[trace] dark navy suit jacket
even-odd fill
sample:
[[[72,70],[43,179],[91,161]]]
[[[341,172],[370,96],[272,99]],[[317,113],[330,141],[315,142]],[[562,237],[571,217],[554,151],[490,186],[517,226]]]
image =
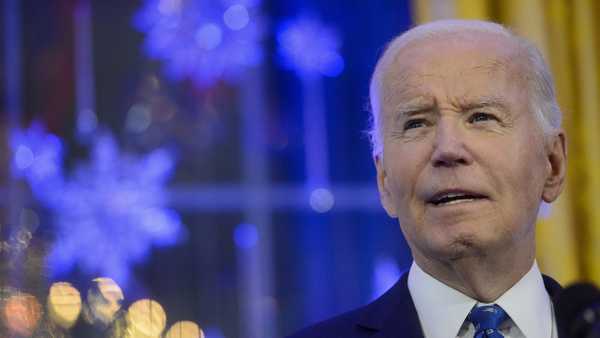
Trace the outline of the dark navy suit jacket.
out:
[[[287,338],[411,338],[424,338],[423,333],[414,304],[407,286],[408,273],[406,272],[394,286],[383,295],[371,303],[365,306],[301,330]],[[560,285],[550,277],[544,276],[544,283],[556,309],[556,303],[558,295],[562,289]]]

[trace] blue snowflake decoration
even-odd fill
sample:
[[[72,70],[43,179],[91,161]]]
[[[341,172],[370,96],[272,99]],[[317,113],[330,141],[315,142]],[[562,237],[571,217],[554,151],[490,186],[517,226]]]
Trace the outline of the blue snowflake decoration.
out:
[[[342,73],[344,66],[344,61],[339,51],[341,44],[341,40],[337,32],[331,28],[326,26],[314,18],[308,17],[300,17],[300,18],[286,22],[281,27],[277,35],[278,49],[283,65],[295,71],[300,74],[318,74],[333,77],[337,76]]]
[[[29,129],[24,130],[16,129],[12,130],[10,134],[10,146],[12,150],[11,172],[14,177],[24,179],[29,182],[34,193],[39,194],[44,194],[48,189],[52,189],[61,185],[63,176],[62,167],[62,158],[63,148],[62,143],[59,138],[52,134],[46,132],[44,127],[39,122],[34,122]]]
[[[209,87],[221,79],[233,82],[239,80],[240,76],[246,68],[258,65],[263,60],[263,52],[261,44],[265,31],[263,21],[258,9],[260,0],[146,0],[144,5],[135,16],[133,24],[140,31],[146,33],[145,50],[150,58],[164,61],[166,74],[176,80],[191,78],[199,87]]]
[[[97,134],[93,140],[90,159],[86,162],[78,164],[68,176],[63,173],[62,146],[59,138],[45,132],[41,124],[35,124],[29,129],[24,131],[16,130],[11,133],[12,161],[14,174],[28,181],[36,198],[52,212],[56,239],[47,259],[50,273],[55,276],[68,272],[77,266],[86,274],[104,274],[126,285],[129,278],[130,266],[146,258],[152,246],[166,246],[175,244],[185,233],[177,213],[167,208],[166,184],[173,171],[175,162],[173,154],[162,148],[145,155],[137,155],[121,152],[111,134]]]
[[[58,229],[57,241],[48,258],[49,266],[54,274],[65,272],[77,265],[88,273],[101,273],[123,283],[127,282],[129,275],[129,266],[142,260],[147,256],[152,245],[165,246],[174,244],[181,237],[183,229],[178,216],[175,212],[166,208],[166,196],[165,185],[172,172],[174,164],[173,156],[164,149],[156,150],[145,156],[136,156],[120,152],[113,138],[106,134],[96,139],[89,163],[80,164],[74,171],[73,175],[66,181],[59,198],[52,205],[56,215],[56,225]]]

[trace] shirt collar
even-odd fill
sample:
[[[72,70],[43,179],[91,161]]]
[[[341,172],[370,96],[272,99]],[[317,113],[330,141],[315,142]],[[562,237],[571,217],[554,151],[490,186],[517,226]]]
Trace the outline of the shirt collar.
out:
[[[534,261],[532,268],[512,287],[496,300],[495,303],[501,306],[507,313],[525,337],[551,337],[552,333],[552,321],[553,313],[550,298],[545,288],[542,276],[536,261]]]
[[[446,285],[426,273],[414,262],[413,263],[408,274],[408,288],[415,305],[425,337],[430,338],[447,338],[452,335],[456,336],[466,317],[470,310],[477,302],[473,299]]]
[[[455,337],[470,311],[478,302],[470,297],[442,283],[422,270],[414,261],[408,274],[408,288],[415,305],[426,338],[447,338],[449,333]],[[552,330],[552,310],[549,297],[545,289],[542,277],[536,262],[534,262],[531,269],[511,288],[494,302],[503,308],[526,337],[550,337]]]

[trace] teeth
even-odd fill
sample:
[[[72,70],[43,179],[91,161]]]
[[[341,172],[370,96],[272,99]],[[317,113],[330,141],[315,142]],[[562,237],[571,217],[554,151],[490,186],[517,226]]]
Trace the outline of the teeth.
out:
[[[433,204],[438,205],[446,205],[459,203],[464,202],[469,202],[473,201],[478,198],[469,195],[458,193],[450,193],[440,197],[433,201]]]
[[[470,202],[475,200],[471,198],[467,198],[469,199],[457,199],[446,202],[438,203],[438,205],[449,205],[461,203],[466,202]]]

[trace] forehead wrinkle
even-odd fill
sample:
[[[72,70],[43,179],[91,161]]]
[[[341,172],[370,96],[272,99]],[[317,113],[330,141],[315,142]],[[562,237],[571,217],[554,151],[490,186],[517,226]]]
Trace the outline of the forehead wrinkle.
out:
[[[411,73],[402,67],[398,67],[398,69],[395,69],[384,76],[383,83],[383,88],[381,88],[384,93],[384,102],[389,103],[389,99],[397,95],[402,95],[407,89],[406,84],[410,83],[409,78]]]
[[[404,115],[412,112],[429,110],[434,109],[437,105],[437,101],[434,97],[427,95],[419,95],[411,98],[405,101],[400,101],[393,107],[393,111],[400,115]]]
[[[509,63],[507,57],[502,57],[496,56],[498,57],[491,57],[488,61],[483,63],[484,64],[474,66],[472,69],[476,71],[480,70],[489,73],[487,74],[492,74],[499,71],[509,71]]]
[[[470,97],[466,95],[455,98],[455,103],[457,107],[464,111],[477,108],[492,107],[505,111],[509,109],[509,105],[507,101],[504,97],[496,95],[485,95],[474,97]]]
[[[383,100],[384,106],[395,108],[399,105],[405,104],[406,101],[421,100],[426,99],[426,94],[423,94],[420,90],[429,77],[444,77],[439,74],[427,73],[415,73],[415,71],[411,69],[404,69],[399,72],[390,75],[385,83],[383,90]]]

